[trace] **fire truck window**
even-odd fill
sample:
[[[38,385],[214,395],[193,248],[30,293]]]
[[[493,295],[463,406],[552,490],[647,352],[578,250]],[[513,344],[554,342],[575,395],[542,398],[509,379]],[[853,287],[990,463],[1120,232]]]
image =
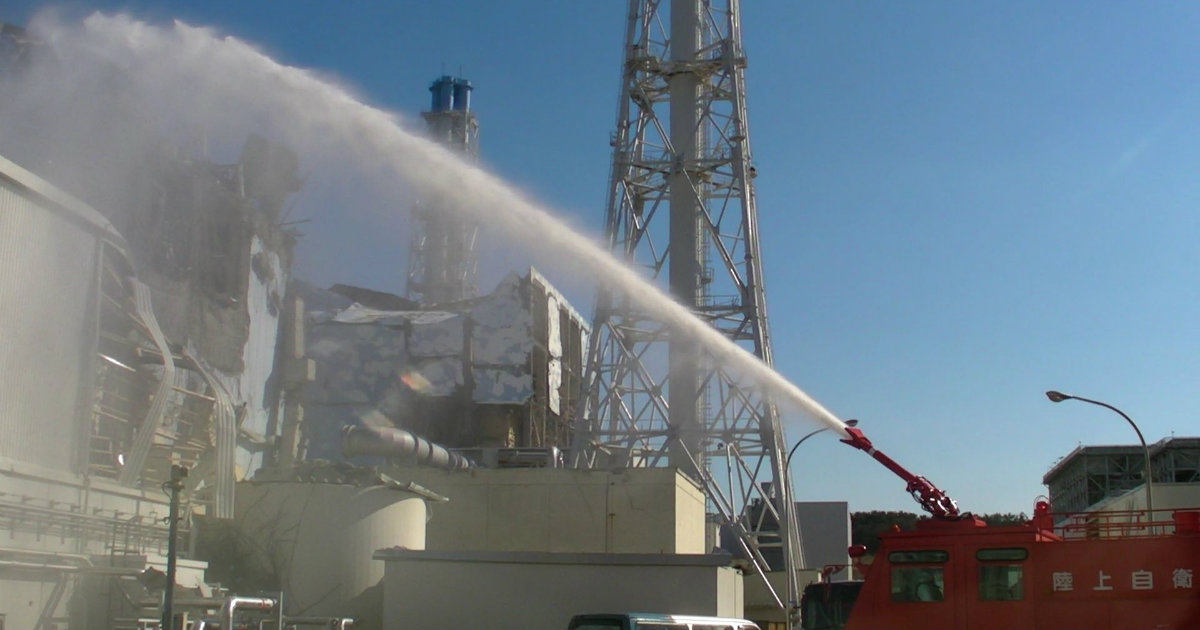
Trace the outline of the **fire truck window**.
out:
[[[976,553],[977,559],[981,561],[1022,561],[1028,558],[1028,550],[1024,548],[988,548],[986,549],[979,549]]]
[[[1023,569],[1021,565],[987,564],[979,566],[979,599],[985,601],[1014,601],[1023,599]]]
[[[912,550],[908,551],[896,551],[890,553],[888,559],[893,564],[924,563],[945,563],[948,559],[948,552],[939,550]]]
[[[904,568],[893,568],[892,572],[891,595],[893,601],[908,602],[927,602],[942,601],[944,597],[944,582],[943,569],[939,567],[908,567]]]

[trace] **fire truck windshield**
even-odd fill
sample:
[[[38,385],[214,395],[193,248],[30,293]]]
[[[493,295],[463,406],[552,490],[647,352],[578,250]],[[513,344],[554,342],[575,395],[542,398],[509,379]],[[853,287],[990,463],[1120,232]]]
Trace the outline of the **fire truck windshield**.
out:
[[[862,585],[861,581],[837,582],[810,584],[804,590],[801,603],[801,626],[806,630],[830,630],[844,628],[847,622]]]

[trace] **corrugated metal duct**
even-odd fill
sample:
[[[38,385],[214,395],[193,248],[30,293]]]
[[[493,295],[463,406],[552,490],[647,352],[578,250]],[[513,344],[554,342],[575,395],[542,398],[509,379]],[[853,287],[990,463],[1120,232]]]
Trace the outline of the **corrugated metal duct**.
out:
[[[212,388],[215,397],[214,412],[216,416],[216,434],[215,438],[216,454],[215,517],[221,519],[234,519],[235,497],[235,473],[237,438],[236,416],[231,397],[226,389],[212,374],[210,370],[189,350],[185,350],[183,354],[192,361]]]
[[[163,371],[145,419],[135,437],[125,465],[120,474],[119,483],[128,486],[136,486],[140,481],[146,459],[153,444],[155,435],[163,420],[164,413],[173,394],[173,387],[175,380],[175,367],[171,351],[154,315],[151,303],[150,288],[143,283],[131,278],[130,283],[134,289],[136,309],[141,323],[148,331],[162,358]]]

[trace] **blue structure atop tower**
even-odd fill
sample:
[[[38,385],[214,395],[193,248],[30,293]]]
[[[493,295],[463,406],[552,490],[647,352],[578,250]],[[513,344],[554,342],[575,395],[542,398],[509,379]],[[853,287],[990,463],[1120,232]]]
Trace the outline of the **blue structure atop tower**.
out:
[[[431,101],[431,112],[435,113],[453,110],[458,111],[469,111],[470,93],[473,88],[469,80],[462,78],[454,78],[448,75],[443,75],[434,81],[429,88],[432,96]]]

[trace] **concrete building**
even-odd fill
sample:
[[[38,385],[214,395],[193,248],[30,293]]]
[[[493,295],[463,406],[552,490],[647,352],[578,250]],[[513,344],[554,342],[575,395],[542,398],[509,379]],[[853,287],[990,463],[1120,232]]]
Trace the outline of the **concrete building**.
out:
[[[0,320],[5,322],[5,351],[0,354],[0,524],[6,541],[0,552],[0,624],[23,628],[108,626],[115,618],[156,615],[141,604],[156,601],[139,578],[148,567],[162,567],[166,543],[166,497],[158,487],[164,473],[157,457],[197,423],[185,414],[187,403],[173,394],[174,379],[166,379],[161,352],[170,355],[148,303],[149,290],[133,277],[129,249],[124,239],[103,215],[7,160],[0,158]],[[139,434],[151,437],[141,473],[129,481],[122,480],[123,458]],[[184,571],[182,595],[207,596],[195,565]],[[164,432],[138,432],[147,424],[164,425]]]
[[[1142,497],[1139,509],[1145,509],[1145,456],[1141,445],[1081,446],[1061,458],[1043,477],[1043,483],[1048,486],[1051,503],[1055,512],[1075,512],[1095,510],[1101,505],[1114,506],[1112,500],[1122,496],[1123,504],[1131,505],[1137,495]],[[1156,510],[1168,508],[1168,497],[1186,501],[1187,487],[1200,487],[1200,437],[1168,437],[1148,446]],[[1199,492],[1191,505],[1200,505]],[[1158,495],[1161,486],[1164,502],[1160,503]]]
[[[262,141],[251,140],[238,164],[222,165],[165,154],[149,158],[139,177],[126,182],[127,204],[98,211],[6,159],[0,159],[0,311],[7,341],[0,359],[0,526],[8,532],[0,561],[0,620],[14,627],[111,627],[157,616],[159,595],[137,578],[148,568],[162,571],[166,546],[166,496],[160,488],[175,464],[192,469],[184,493],[183,549],[194,532],[193,516],[233,518],[235,481],[262,459],[276,404],[271,385],[279,314],[292,238],[277,228],[274,213],[282,202],[279,188],[267,183],[276,151]],[[218,601],[203,580],[204,563],[184,562],[180,610],[200,611]]]
[[[851,541],[851,525],[847,502],[831,501],[827,502],[795,502],[795,508],[801,531],[800,537],[805,565],[796,570],[796,580],[801,587],[822,579],[848,579],[850,562],[848,551]],[[786,628],[787,617],[761,580],[746,580],[745,585],[745,615],[764,628]],[[779,546],[762,548],[762,555],[772,570],[767,577],[776,593],[785,592],[786,579]],[[760,504],[747,511],[753,519],[763,519],[762,532],[778,531],[773,515]],[[721,547],[736,557],[743,555],[737,547],[735,538],[721,531]],[[826,568],[831,570],[822,577]]]
[[[571,615],[586,612],[643,610],[739,617],[744,612],[741,575],[727,554],[708,554],[705,545],[705,507],[703,494],[691,479],[674,469],[638,469],[603,471],[550,468],[477,468],[466,472],[408,467],[385,469],[384,476],[413,483],[446,496],[446,502],[432,503],[424,548],[386,548],[374,555],[386,565],[383,587],[383,628],[563,628]]]
[[[801,529],[801,537],[806,563],[806,568],[820,571],[828,567],[843,567],[831,571],[827,577],[835,580],[850,579],[849,567],[851,563],[848,551],[851,541],[851,522],[847,501],[797,501],[796,506],[796,513]]]
[[[449,501],[432,505],[425,549],[432,551],[458,551],[653,554],[703,554],[710,551],[705,545],[705,505],[703,493],[691,479],[674,469],[630,469],[609,471],[566,469],[476,469],[464,472],[445,471],[429,468],[384,469],[389,477],[414,482],[447,497]]]
[[[1200,438],[1180,438],[1170,437],[1148,446],[1153,482],[1148,490],[1145,480],[1145,453],[1141,446],[1079,446],[1060,461],[1044,476],[1044,483],[1049,486],[1052,509],[1058,514],[1056,524],[1067,537],[1102,537],[1170,533],[1174,531],[1200,531]],[[1153,513],[1148,512],[1152,497]]]
[[[175,465],[191,470],[184,488],[175,610],[194,617],[215,610],[229,587],[241,593],[280,590],[286,615],[357,616],[362,627],[557,627],[576,612],[637,609],[730,616],[744,612],[741,574],[705,541],[705,496],[693,482],[673,469],[590,471],[560,469],[560,451],[570,445],[589,332],[586,322],[538,271],[510,275],[486,296],[419,304],[376,291],[344,286],[322,291],[290,281],[293,234],[280,224],[284,201],[299,187],[297,155],[262,138],[250,137],[236,163],[214,163],[203,154],[155,147],[130,164],[104,161],[125,127],[81,124],[68,130],[28,124],[25,162],[93,204],[89,206],[13,163],[0,158],[0,316],[7,340],[0,361],[0,601],[0,627],[139,627],[157,620],[164,590],[167,499],[161,488]],[[398,468],[379,456],[358,463],[390,466],[381,471],[348,465],[341,449],[345,427],[401,427],[449,447],[483,465],[467,472]],[[479,615],[525,597],[528,583],[541,590],[537,605],[503,607],[504,617]],[[438,596],[468,592],[476,601],[447,610]],[[432,284],[423,279],[419,294],[428,299]]]
[[[795,502],[795,508],[801,529],[801,540],[806,565],[802,568],[819,572],[827,566],[849,566],[848,550],[851,540],[851,526],[848,505],[845,501],[825,501],[821,502]],[[763,520],[762,530],[766,532],[777,531],[778,527],[772,513],[760,504],[751,507],[748,512],[752,518]],[[772,570],[781,570],[783,562],[777,546],[762,548],[762,555]],[[721,534],[721,547],[735,556],[741,555],[734,538],[724,531]],[[840,577],[846,573],[836,573]]]

